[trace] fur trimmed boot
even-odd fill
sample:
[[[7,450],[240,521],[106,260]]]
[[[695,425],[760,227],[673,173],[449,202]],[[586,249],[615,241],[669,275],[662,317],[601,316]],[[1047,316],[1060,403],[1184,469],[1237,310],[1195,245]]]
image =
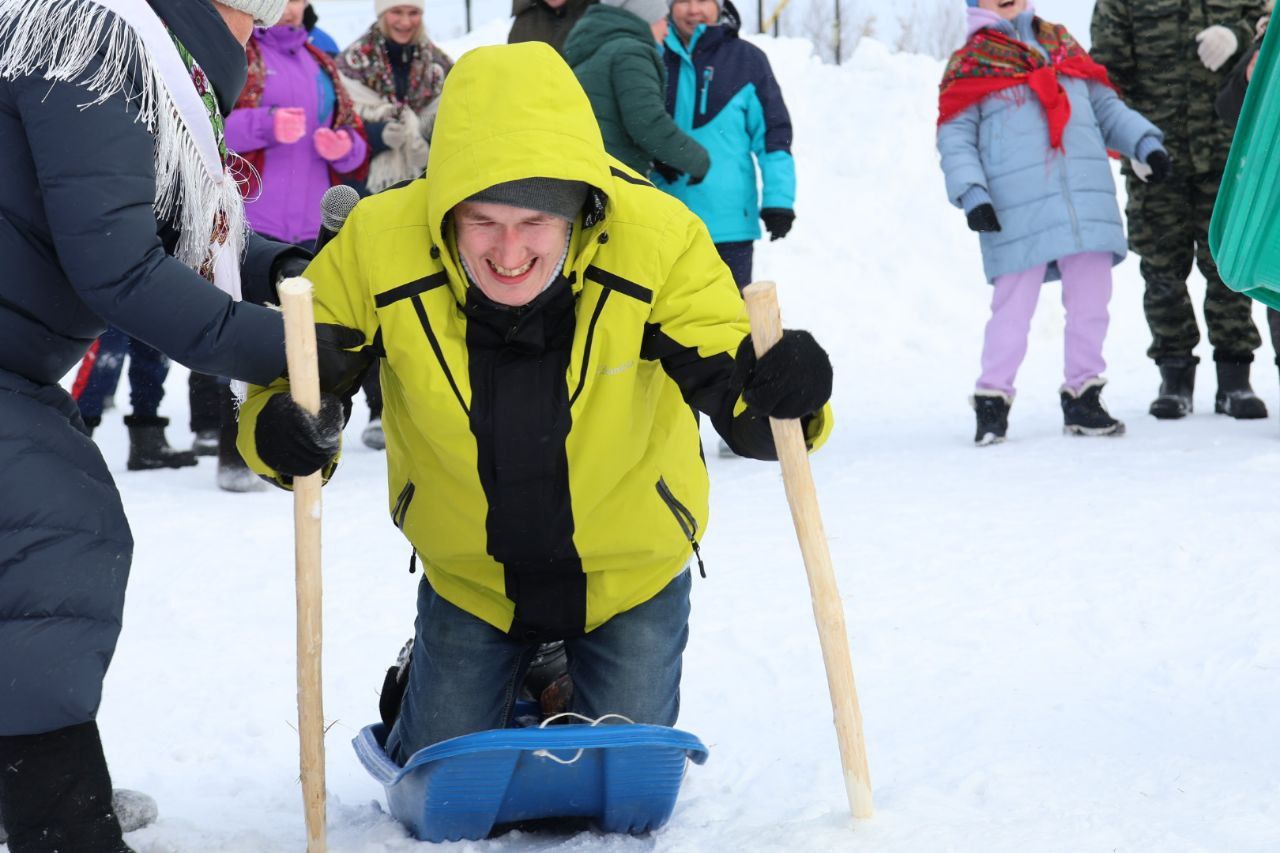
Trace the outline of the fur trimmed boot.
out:
[[[970,398],[971,405],[974,409],[976,417],[976,429],[974,441],[977,446],[985,446],[1005,441],[1008,425],[1008,417],[1012,401],[1010,396],[1000,391],[988,389],[977,389]]]
[[[1106,381],[1098,376],[1087,381],[1077,393],[1064,386],[1060,390],[1060,396],[1064,417],[1064,432],[1068,434],[1088,436],[1122,436],[1125,431],[1125,424],[1111,416],[1099,398]]]

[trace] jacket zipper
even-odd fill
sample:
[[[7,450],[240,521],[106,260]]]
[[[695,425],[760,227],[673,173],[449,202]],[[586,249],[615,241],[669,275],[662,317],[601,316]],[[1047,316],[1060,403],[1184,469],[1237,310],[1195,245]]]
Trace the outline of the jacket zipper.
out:
[[[696,538],[697,528],[697,520],[693,515],[674,495],[663,479],[657,481],[656,488],[661,498],[672,513],[685,536],[690,542],[699,567],[700,577],[707,578],[705,566],[700,553],[700,547]]]
[[[714,66],[708,66],[704,69],[703,76],[703,83],[700,98],[700,115],[705,115],[707,110],[708,93],[710,84],[713,77],[714,70]]]
[[[406,515],[415,492],[416,488],[413,482],[409,479],[404,487],[398,497],[392,509],[392,520],[397,529],[403,530]]]
[[[602,288],[600,295],[590,320],[585,339],[579,381],[569,400],[570,407],[574,404],[584,388],[586,381],[594,335],[599,317],[611,292],[609,288]]]

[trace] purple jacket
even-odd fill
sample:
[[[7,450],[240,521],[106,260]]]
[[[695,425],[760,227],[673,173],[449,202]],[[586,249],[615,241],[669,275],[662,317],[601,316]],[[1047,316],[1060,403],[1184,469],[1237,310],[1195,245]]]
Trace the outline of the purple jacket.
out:
[[[226,121],[226,142],[233,151],[245,152],[263,149],[262,190],[256,199],[246,199],[247,215],[255,231],[291,243],[313,241],[318,235],[321,222],[320,200],[331,184],[330,167],[339,174],[356,170],[367,156],[367,142],[358,134],[352,133],[353,147],[347,155],[331,164],[316,151],[313,140],[316,129],[331,126],[335,105],[333,83],[304,47],[309,34],[302,28],[279,26],[258,30],[254,32],[267,73],[260,107],[234,110]],[[291,145],[275,141],[272,107],[302,107],[307,114],[306,135]]]

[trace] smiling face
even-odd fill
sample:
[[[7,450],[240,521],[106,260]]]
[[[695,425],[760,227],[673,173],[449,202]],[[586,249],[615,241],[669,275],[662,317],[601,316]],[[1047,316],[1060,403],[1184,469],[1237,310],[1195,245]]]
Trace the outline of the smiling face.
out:
[[[1011,20],[1026,10],[1028,0],[978,0],[978,7],[993,12],[1006,20]]]
[[[422,10],[414,6],[402,5],[393,7],[384,12],[380,19],[382,29],[386,36],[396,43],[402,45],[412,44],[417,39],[422,27]]]
[[[495,303],[513,307],[527,304],[543,290],[564,251],[569,227],[567,220],[540,211],[487,202],[462,202],[453,209],[458,250],[480,290]]]
[[[676,0],[671,5],[671,18],[675,22],[677,33],[683,43],[687,44],[698,26],[704,24],[709,26],[713,25],[719,20],[720,10],[715,0]]]

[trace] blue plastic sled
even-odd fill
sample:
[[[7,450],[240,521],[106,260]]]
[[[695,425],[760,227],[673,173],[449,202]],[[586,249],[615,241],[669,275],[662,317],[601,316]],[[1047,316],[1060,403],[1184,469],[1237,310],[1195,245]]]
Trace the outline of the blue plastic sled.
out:
[[[448,740],[417,751],[402,769],[382,750],[387,731],[381,723],[364,727],[352,743],[363,766],[384,786],[391,814],[408,827],[416,839],[435,842],[484,839],[498,825],[555,817],[593,818],[605,832],[638,833],[663,827],[673,811],[688,759],[699,765],[706,761],[709,751],[695,735],[679,730],[655,725],[574,725],[485,731]]]

